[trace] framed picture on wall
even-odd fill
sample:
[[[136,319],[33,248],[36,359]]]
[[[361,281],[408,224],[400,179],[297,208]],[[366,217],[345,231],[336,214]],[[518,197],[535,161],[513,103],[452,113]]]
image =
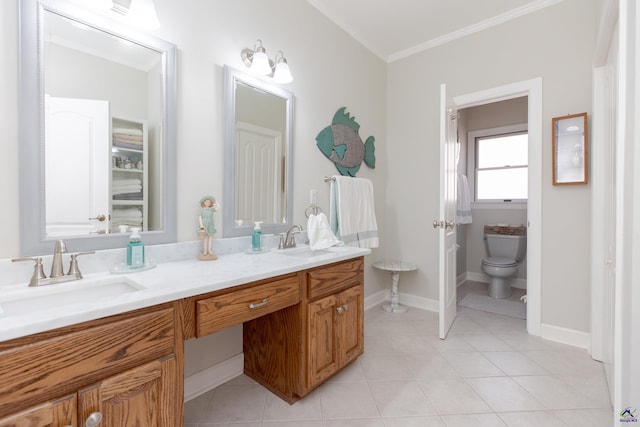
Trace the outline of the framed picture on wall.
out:
[[[589,161],[588,152],[588,141],[587,112],[559,117],[552,118],[552,123],[553,185],[563,185],[588,184],[588,165]]]

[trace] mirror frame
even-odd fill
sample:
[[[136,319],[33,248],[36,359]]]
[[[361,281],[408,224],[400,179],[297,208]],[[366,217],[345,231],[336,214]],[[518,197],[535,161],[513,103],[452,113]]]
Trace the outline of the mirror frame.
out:
[[[254,77],[245,74],[225,64],[224,69],[224,175],[223,201],[222,206],[224,219],[223,224],[223,237],[230,237],[247,236],[251,234],[253,229],[253,224],[238,226],[235,223],[236,187],[235,179],[236,167],[235,136],[235,121],[236,99],[235,92],[236,82],[251,86],[269,94],[285,99],[286,103],[286,135],[284,139],[284,149],[286,153],[285,170],[285,222],[278,224],[263,224],[261,227],[264,234],[285,233],[293,223],[293,181],[292,177],[293,169],[293,121],[294,97],[293,93]]]
[[[62,237],[47,238],[45,230],[45,168],[44,150],[45,146],[44,111],[44,80],[43,23],[45,11],[49,11],[83,23],[102,31],[138,44],[161,53],[164,77],[163,88],[164,94],[162,149],[162,230],[142,232],[143,240],[147,245],[177,242],[176,209],[176,158],[177,146],[176,120],[177,66],[175,45],[147,34],[138,32],[127,26],[60,0],[20,0],[19,93],[19,125],[20,253],[24,257],[51,253],[55,242]],[[128,234],[113,234],[63,237],[70,251],[83,251],[126,247],[129,238]]]
[[[589,162],[587,113],[582,113],[552,118],[552,156],[553,160],[552,177],[552,183],[554,186],[565,185],[588,184],[588,166]],[[577,178],[573,180],[568,180],[561,178],[563,172],[572,170],[578,171],[582,178]],[[579,130],[567,131],[559,131],[563,128],[572,123],[579,123]],[[567,155],[573,154],[578,161],[577,165],[567,161]]]

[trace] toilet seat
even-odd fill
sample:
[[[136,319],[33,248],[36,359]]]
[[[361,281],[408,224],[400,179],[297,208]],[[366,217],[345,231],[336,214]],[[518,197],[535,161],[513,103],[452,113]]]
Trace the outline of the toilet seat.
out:
[[[498,267],[513,267],[517,266],[517,262],[512,258],[494,257],[490,257],[482,260],[482,264],[487,266]]]

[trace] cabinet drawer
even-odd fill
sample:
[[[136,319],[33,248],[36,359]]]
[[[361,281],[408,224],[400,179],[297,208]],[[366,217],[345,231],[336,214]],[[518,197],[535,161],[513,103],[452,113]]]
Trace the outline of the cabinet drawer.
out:
[[[363,257],[349,260],[310,270],[307,274],[307,295],[309,299],[313,299],[332,294],[346,288],[363,281]]]
[[[300,298],[299,293],[299,284],[296,275],[287,277],[208,298],[201,299],[196,302],[196,336],[201,337],[223,329],[264,315],[298,303]]]
[[[11,408],[18,408],[28,403],[40,401],[49,394],[58,395],[74,390],[85,384],[97,381],[116,372],[173,353],[175,340],[174,331],[174,308],[168,308],[128,318],[38,341],[1,352],[2,368],[0,372],[0,413],[12,413]]]

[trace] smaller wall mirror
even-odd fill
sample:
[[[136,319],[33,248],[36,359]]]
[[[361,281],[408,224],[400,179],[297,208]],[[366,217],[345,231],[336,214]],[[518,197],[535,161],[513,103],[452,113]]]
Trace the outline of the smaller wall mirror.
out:
[[[552,118],[553,169],[553,185],[561,185],[584,184],[588,184],[588,165],[589,161],[588,152],[588,142],[587,113],[581,113],[568,116]]]
[[[224,193],[223,210],[224,216],[223,231],[224,237],[248,236],[252,231],[254,222],[260,221],[264,233],[277,233],[286,231],[292,224],[292,188],[291,169],[292,157],[293,93],[225,66],[224,70],[225,90],[225,150]]]

